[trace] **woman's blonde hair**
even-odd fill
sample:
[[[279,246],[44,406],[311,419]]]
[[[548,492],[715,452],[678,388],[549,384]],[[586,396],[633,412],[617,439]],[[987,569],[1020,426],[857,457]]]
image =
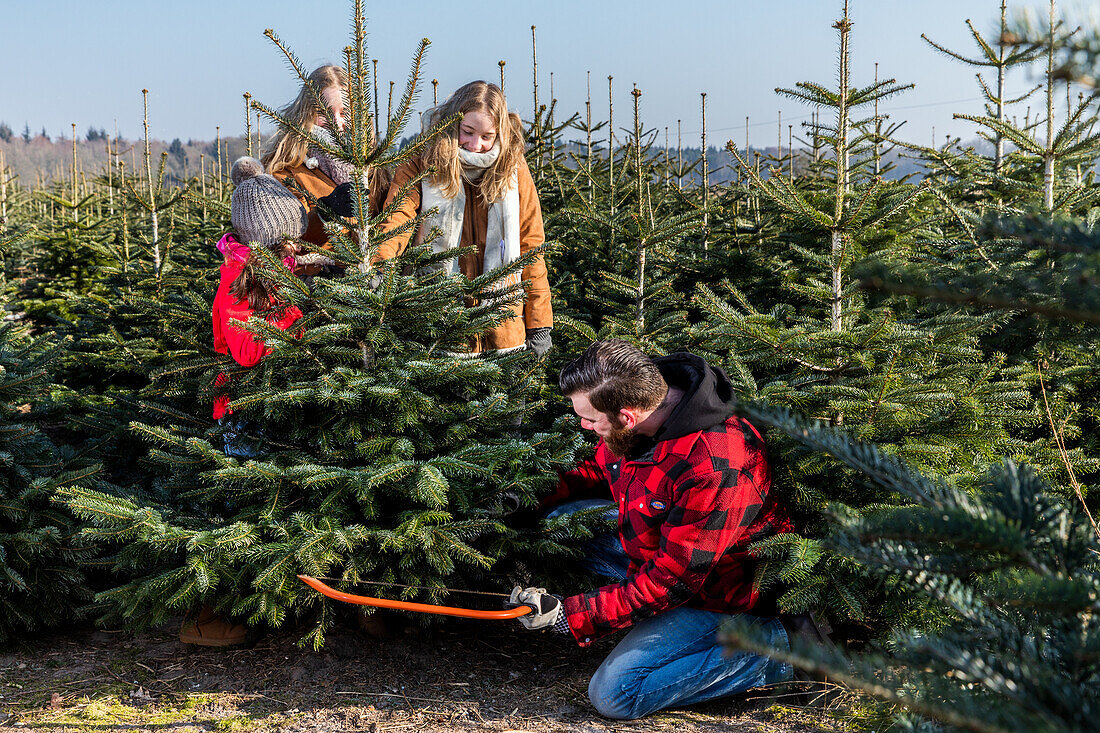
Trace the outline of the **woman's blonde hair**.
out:
[[[309,141],[301,138],[294,132],[280,127],[268,140],[261,159],[268,173],[275,175],[281,171],[300,165],[306,160]],[[304,84],[295,100],[279,111],[283,116],[308,133],[312,131],[317,116],[323,113],[308,84]],[[342,90],[347,90],[348,86],[347,74],[343,68],[332,65],[325,65],[314,70],[308,77],[319,96],[329,87],[337,86]]]
[[[261,160],[269,174],[278,176],[279,173],[303,164],[308,156],[309,141],[300,137],[294,132],[281,128],[267,140]],[[322,114],[322,110],[307,84],[303,85],[296,99],[281,110],[281,114],[307,133],[311,132],[318,116]],[[346,93],[348,89],[348,77],[344,68],[333,65],[325,65],[316,69],[307,77],[319,95],[329,88],[335,86]],[[373,166],[369,171],[368,185],[372,192],[381,191],[383,200],[390,181],[389,170]],[[375,144],[373,129],[367,129],[370,143]]]
[[[500,153],[493,165],[484,173],[478,184],[484,201],[491,202],[499,200],[509,186],[512,174],[526,153],[522,123],[518,115],[508,112],[506,99],[499,86],[483,81],[473,81],[459,88],[444,102],[431,112],[431,122],[433,126],[451,117],[473,111],[483,112],[492,119],[496,128]],[[435,170],[432,179],[447,197],[455,197],[462,187],[462,166],[459,154],[459,128],[461,119],[449,125],[424,153],[424,163]]]

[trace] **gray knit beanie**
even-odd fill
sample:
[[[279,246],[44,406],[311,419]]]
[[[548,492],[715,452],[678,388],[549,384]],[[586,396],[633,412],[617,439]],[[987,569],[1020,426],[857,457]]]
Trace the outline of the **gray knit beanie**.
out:
[[[307,212],[295,195],[272,176],[264,173],[263,165],[256,159],[247,156],[237,159],[232,165],[230,176],[236,187],[231,197],[231,220],[238,238],[245,244],[257,243],[272,250],[278,250],[284,239],[301,237],[307,227]]]

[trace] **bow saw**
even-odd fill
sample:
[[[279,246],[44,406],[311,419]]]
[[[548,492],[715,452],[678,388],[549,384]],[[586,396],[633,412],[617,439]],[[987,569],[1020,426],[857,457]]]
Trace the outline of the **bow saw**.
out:
[[[297,577],[314,590],[329,598],[349,604],[394,609],[422,613],[488,620],[497,620],[514,619],[535,611],[530,605],[522,605],[503,610],[481,610],[404,601],[365,596],[343,592],[330,587],[320,580],[311,576],[299,574]],[[487,593],[479,593],[479,595],[490,595],[508,598],[505,594]]]

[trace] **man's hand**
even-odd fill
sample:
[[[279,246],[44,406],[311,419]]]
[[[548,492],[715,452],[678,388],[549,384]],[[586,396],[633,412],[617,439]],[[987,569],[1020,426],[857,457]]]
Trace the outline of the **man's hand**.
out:
[[[561,601],[558,597],[548,593],[545,589],[532,587],[524,589],[517,585],[513,590],[506,604],[506,608],[515,608],[522,605],[530,606],[534,611],[517,619],[528,629],[541,629],[550,628],[563,633],[568,633],[569,628],[565,619]]]

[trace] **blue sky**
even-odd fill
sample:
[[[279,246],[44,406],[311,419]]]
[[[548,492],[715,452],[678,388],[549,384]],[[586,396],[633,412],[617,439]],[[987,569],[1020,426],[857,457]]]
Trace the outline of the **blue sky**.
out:
[[[837,34],[830,24],[841,15],[842,0],[684,0],[680,2],[563,0],[394,3],[367,0],[368,52],[378,59],[382,90],[392,78],[401,90],[413,51],[421,37],[431,38],[420,110],[431,104],[431,78],[438,78],[441,97],[475,77],[499,80],[498,60],[506,60],[506,93],[512,108],[528,119],[532,108],[531,24],[537,25],[540,102],[550,98],[551,75],[559,110],[584,113],[586,72],[591,72],[594,119],[607,119],[607,76],[614,76],[615,127],[629,125],[632,83],[641,87],[643,119],[663,137],[667,125],[674,146],[678,118],[685,144],[698,144],[700,92],[707,92],[708,141],[717,145],[730,138],[743,145],[746,114],[750,117],[750,142],[757,146],[776,144],[778,112],[782,113],[785,145],[787,124],[808,118],[808,110],[773,93],[802,80],[835,83]],[[133,138],[141,136],[142,88],[149,88],[153,137],[211,139],[216,125],[231,134],[243,133],[243,91],[275,107],[291,100],[298,82],[263,30],[272,27],[308,67],[341,59],[341,49],[350,42],[350,3],[343,0],[205,0],[165,3],[130,0],[87,2],[39,0],[6,4],[4,42],[0,48],[0,119],[20,131],[25,122],[54,136],[95,124]],[[922,32],[945,45],[970,53],[973,47],[964,19],[992,37],[1000,0],[853,0],[852,81],[869,84],[878,61],[881,77],[918,85],[886,106],[896,119],[906,119],[905,136],[924,143],[947,132],[971,138],[973,126],[951,120],[952,112],[980,113],[979,92],[972,72],[936,52],[919,38]],[[1016,0],[1009,7],[1046,6],[1044,0]],[[1069,11],[1085,6],[1081,0],[1063,1]],[[1035,82],[1021,77],[1012,81],[1018,89]]]

